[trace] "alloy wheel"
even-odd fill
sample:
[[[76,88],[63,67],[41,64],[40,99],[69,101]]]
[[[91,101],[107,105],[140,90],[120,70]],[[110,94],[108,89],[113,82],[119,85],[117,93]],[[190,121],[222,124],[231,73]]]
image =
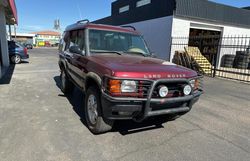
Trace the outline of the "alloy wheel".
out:
[[[11,61],[16,64],[20,63],[21,59],[19,55],[14,55],[16,56],[12,56]]]
[[[88,99],[87,106],[87,110],[90,123],[94,125],[95,124],[96,124],[98,116],[97,107],[97,100],[95,96],[94,95],[90,95]]]

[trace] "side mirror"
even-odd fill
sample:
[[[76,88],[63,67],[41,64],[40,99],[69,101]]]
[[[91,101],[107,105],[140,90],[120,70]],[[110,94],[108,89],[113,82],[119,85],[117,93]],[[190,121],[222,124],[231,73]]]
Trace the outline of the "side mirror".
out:
[[[80,46],[72,46],[69,48],[69,52],[79,54],[83,54],[84,52],[78,47]]]

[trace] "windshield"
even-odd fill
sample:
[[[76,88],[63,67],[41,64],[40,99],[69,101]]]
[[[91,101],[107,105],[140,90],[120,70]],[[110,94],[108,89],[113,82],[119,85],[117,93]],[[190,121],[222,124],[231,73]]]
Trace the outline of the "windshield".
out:
[[[131,54],[141,54],[145,56],[149,55],[150,54],[148,49],[142,37],[138,35],[131,34],[112,31],[93,30],[89,30],[89,38],[90,52],[93,53],[109,52],[109,51],[126,53]]]

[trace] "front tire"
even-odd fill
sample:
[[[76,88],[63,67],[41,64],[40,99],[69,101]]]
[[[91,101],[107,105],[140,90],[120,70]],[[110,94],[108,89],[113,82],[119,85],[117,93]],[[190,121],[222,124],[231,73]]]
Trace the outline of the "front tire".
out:
[[[70,81],[64,69],[63,70],[62,68],[60,77],[61,79],[61,90],[64,94],[68,94],[72,92],[74,88],[74,84]]]
[[[113,121],[112,120],[108,120],[102,117],[101,107],[100,94],[100,90],[99,90],[95,87],[91,87],[89,88],[88,88],[85,100],[85,104],[84,111],[87,125],[90,131],[95,134],[98,134],[106,132],[112,129],[113,123]]]

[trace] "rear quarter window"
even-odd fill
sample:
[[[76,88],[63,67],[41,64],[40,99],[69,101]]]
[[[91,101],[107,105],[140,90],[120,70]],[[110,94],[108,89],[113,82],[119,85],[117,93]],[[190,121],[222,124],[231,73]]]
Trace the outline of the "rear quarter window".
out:
[[[8,42],[9,49],[10,48],[24,48],[24,46],[18,43],[14,42]]]
[[[16,48],[24,48],[24,46],[18,43],[14,44],[16,45]]]

